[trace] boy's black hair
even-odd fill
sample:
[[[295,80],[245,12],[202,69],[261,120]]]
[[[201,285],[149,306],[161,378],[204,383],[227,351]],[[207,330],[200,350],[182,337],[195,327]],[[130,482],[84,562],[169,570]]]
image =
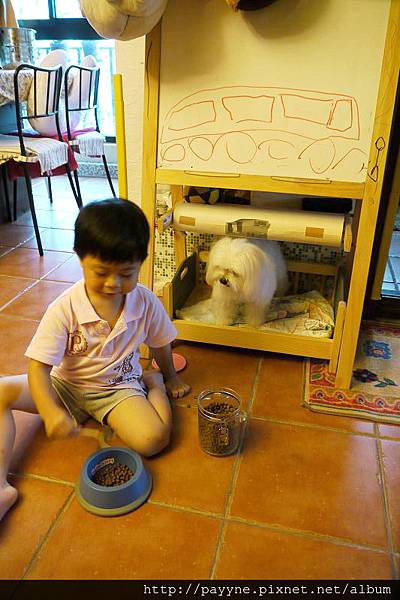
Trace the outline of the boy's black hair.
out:
[[[89,254],[99,258],[105,262],[143,262],[147,255],[147,250],[149,239],[149,224],[142,210],[136,204],[123,199],[112,198],[103,200],[91,202],[81,209],[75,223],[75,230],[74,249],[80,260]]]

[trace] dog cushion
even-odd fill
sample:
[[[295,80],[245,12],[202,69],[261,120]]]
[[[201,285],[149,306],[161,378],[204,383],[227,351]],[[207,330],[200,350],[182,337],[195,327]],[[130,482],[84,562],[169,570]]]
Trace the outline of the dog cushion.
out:
[[[30,126],[41,135],[47,137],[52,137],[57,136],[57,128],[54,116],[42,118],[29,118]],[[38,72],[36,81],[37,91],[37,113],[42,115],[46,110],[46,103],[47,81],[48,77],[47,73]],[[63,50],[54,50],[45,56],[39,65],[43,67],[49,68],[61,65],[64,73],[67,62],[67,53]],[[35,89],[33,81],[28,96],[28,108],[29,112],[34,112],[34,97]],[[50,98],[54,92],[54,76],[51,76]],[[61,112],[63,112],[62,102],[60,102],[60,125],[62,122]]]
[[[160,19],[166,7],[168,0],[80,0],[80,5],[83,16],[88,20],[91,25],[101,37],[122,40],[130,40],[142,36],[151,31]]]
[[[270,309],[266,316],[265,323],[260,326],[260,330],[272,330],[277,332],[316,337],[331,338],[334,330],[334,319],[333,308],[325,298],[317,291],[311,291],[302,294],[278,298],[273,298]],[[215,324],[215,319],[211,309],[211,299],[207,298],[190,306],[186,306],[176,312],[179,319],[190,321],[204,322],[210,324]],[[239,309],[234,326],[245,326],[241,312]]]

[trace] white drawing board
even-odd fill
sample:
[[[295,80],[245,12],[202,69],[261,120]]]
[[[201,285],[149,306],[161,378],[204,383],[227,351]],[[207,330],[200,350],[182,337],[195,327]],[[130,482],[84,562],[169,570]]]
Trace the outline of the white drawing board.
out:
[[[157,166],[177,170],[305,178],[362,183],[365,179],[390,5],[390,0],[279,0],[262,10],[235,13],[221,0],[170,0],[162,20],[158,144]]]

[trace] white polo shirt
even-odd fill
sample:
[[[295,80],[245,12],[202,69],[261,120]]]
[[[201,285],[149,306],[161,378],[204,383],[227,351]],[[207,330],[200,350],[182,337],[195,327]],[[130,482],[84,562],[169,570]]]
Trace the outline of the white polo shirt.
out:
[[[126,297],[123,310],[117,322],[112,330],[107,322],[99,317],[88,299],[83,278],[67,290],[49,305],[25,354],[28,357],[53,366],[51,374],[86,391],[110,390],[134,387],[135,380],[141,376],[142,370],[139,360],[139,345],[145,343],[151,347],[161,347],[173,341],[177,333],[162,304],[152,291],[139,284]]]

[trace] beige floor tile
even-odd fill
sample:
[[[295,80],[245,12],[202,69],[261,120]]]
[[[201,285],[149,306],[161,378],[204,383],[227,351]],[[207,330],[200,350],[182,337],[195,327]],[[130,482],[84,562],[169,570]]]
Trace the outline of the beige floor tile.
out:
[[[391,579],[391,562],[388,554],[364,549],[339,545],[315,539],[306,538],[237,523],[230,523],[227,529],[215,575],[216,579],[254,579],[264,581],[265,585],[272,580],[346,580]]]
[[[86,513],[75,498],[55,528],[28,575],[28,579],[161,579],[207,579],[210,572],[220,523],[217,519],[147,503],[128,515],[112,518],[102,518]]]
[[[386,484],[388,494],[390,517],[394,544],[396,552],[400,552],[400,444],[397,442],[383,440],[382,446]]]
[[[38,321],[27,320],[16,317],[7,316],[0,312],[0,375],[14,375],[27,372],[28,360],[24,354],[29,343],[38,326]]]
[[[43,249],[48,250],[68,252],[73,252],[74,236],[74,231],[67,229],[48,229],[40,228],[40,236]],[[36,238],[32,238],[23,245],[24,248],[37,248]]]
[[[33,227],[25,226],[17,226],[13,224],[9,223],[2,223],[0,226],[0,237],[2,245],[7,247],[13,247],[19,244],[24,242],[29,239],[34,235],[34,231]]]
[[[38,209],[36,211],[37,220],[40,228],[69,229],[74,229],[75,220],[78,213],[78,208],[75,204],[75,212],[63,212],[62,210]],[[32,226],[32,218],[30,212],[26,212],[17,219],[16,224],[21,225],[27,225]]]
[[[42,189],[34,192],[35,210],[53,210],[57,211],[68,212],[72,215],[76,213],[76,209],[77,205],[69,185],[68,188],[60,192],[55,192],[53,188],[53,204],[51,204],[46,190]]]
[[[0,524],[0,579],[17,579],[21,578],[28,566],[37,548],[41,544],[55,519],[73,491],[71,487],[41,480],[14,477],[11,482],[18,487],[20,496],[17,502]]]
[[[245,407],[248,403],[253,386],[257,368],[261,353],[239,349],[233,349],[224,347],[199,344],[179,343],[173,350],[187,359],[187,367],[181,374],[182,379],[192,386],[192,393],[187,399],[193,401],[201,390],[218,387],[226,387],[234,389],[242,398]]]
[[[252,411],[254,416],[315,425],[361,433],[374,434],[374,424],[371,422],[330,415],[325,415],[311,411],[303,406],[304,365],[302,358],[297,358],[272,355],[266,355],[263,361]]]
[[[17,464],[14,468],[16,472],[47,477],[65,482],[76,483],[79,478],[82,465],[89,455],[96,451],[100,447],[97,439],[83,435],[76,436],[63,439],[47,439],[43,426],[40,426],[29,445],[28,449],[19,459]]]
[[[28,276],[34,278],[41,278],[54,268],[62,264],[71,257],[71,253],[45,251],[43,257],[40,257],[37,250],[20,247],[0,257],[0,274],[24,277]]]
[[[223,514],[231,479],[234,460],[234,456],[221,458],[210,456],[201,450],[199,445],[197,423],[197,411],[193,408],[187,408],[176,406],[174,410],[174,425],[172,439],[170,447],[160,455],[146,461],[148,467],[154,478],[154,487],[152,499],[158,501],[182,507],[192,508],[213,513]]]
[[[378,472],[376,444],[375,439],[362,436],[338,433],[320,429],[276,424],[251,419],[231,509],[231,515],[247,519],[346,539],[358,543],[375,545],[386,549],[386,535],[382,496],[377,476]]]
[[[31,319],[40,320],[45,312],[49,304],[59,296],[63,292],[70,287],[71,284],[67,283],[52,281],[41,281],[21,295],[12,302],[2,311],[4,314],[28,318]]]
[[[83,275],[78,256],[74,255],[59,267],[49,273],[45,278],[45,280],[61,281],[74,283],[82,278]]]
[[[32,285],[36,280],[32,279],[0,275],[0,310],[5,304],[11,300],[18,294],[28,287]]]

